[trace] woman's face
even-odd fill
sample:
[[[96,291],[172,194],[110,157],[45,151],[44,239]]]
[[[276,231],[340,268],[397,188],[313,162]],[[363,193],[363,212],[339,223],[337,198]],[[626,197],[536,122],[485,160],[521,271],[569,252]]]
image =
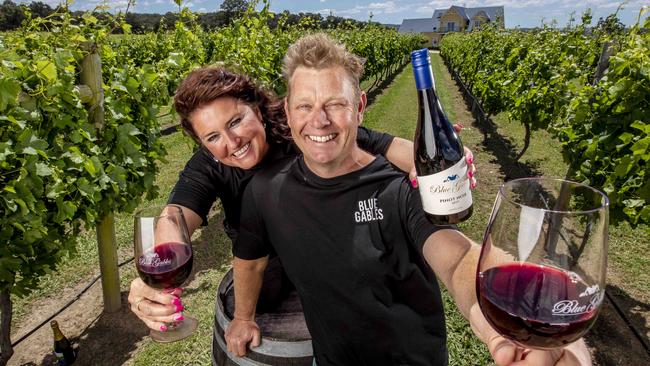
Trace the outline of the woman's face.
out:
[[[257,108],[253,108],[241,101],[232,97],[221,97],[209,104],[194,111],[189,116],[194,131],[203,146],[208,149],[217,160],[226,165],[246,169],[252,168],[262,160],[268,150],[265,131],[262,122],[261,114]]]

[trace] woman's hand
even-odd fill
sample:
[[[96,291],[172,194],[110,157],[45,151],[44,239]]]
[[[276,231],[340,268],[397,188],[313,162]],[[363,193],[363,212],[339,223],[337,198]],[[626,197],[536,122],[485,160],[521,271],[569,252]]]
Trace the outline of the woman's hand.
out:
[[[464,147],[465,158],[468,166],[467,172],[467,176],[470,182],[470,189],[474,189],[477,185],[477,181],[475,177],[476,168],[474,164],[474,158],[473,154],[469,148]],[[417,173],[414,165],[409,174],[409,178],[412,186],[415,188],[417,187]],[[455,124],[453,125],[455,132],[460,133],[463,127],[463,124]]]
[[[474,303],[470,311],[470,323],[474,332],[482,341],[486,343],[491,354],[496,364],[500,366],[574,366],[588,366],[592,365],[590,354],[582,338],[562,348],[546,350],[539,350],[527,349],[520,347],[498,334],[489,324],[483,315],[478,304]]]
[[[149,287],[139,278],[131,282],[130,290],[128,298],[133,313],[139,318],[151,329],[158,331],[166,331],[169,324],[183,320],[183,306],[179,296],[182,294],[182,289],[178,288],[169,290],[159,290]]]

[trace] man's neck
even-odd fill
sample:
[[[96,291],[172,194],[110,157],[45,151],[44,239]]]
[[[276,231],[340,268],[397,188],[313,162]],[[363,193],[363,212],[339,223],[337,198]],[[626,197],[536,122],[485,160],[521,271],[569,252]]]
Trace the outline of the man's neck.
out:
[[[304,159],[304,161],[308,169],[318,176],[326,179],[338,177],[361,169],[371,163],[375,158],[374,156],[361,149],[358,146],[353,148],[352,152],[344,159],[340,161],[336,161],[326,164],[322,164]]]

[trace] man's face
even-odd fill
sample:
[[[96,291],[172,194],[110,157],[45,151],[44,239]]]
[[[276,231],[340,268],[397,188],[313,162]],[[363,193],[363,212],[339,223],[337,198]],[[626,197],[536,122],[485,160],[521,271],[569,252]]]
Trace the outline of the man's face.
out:
[[[363,91],[360,99],[355,101],[354,90],[351,79],[342,67],[334,67],[317,70],[305,67],[298,67],[289,81],[290,85],[290,94],[285,100],[285,108],[293,139],[299,149],[303,152],[306,164],[313,170],[318,171],[325,169],[330,172],[344,169],[350,161],[352,151],[356,146],[357,127],[361,123],[365,106],[366,97]]]

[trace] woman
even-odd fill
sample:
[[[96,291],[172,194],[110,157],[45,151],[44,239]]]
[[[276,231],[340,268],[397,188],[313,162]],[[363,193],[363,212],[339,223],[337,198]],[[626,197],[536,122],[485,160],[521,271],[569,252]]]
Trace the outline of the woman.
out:
[[[170,196],[168,203],[181,206],[191,233],[207,221],[207,216],[212,205],[219,197],[225,214],[224,225],[225,231],[232,240],[236,239],[240,210],[241,196],[246,185],[256,170],[268,163],[288,155],[297,154],[297,150],[291,142],[282,100],[254,84],[249,77],[219,67],[205,67],[190,72],[180,85],[174,98],[174,107],[181,120],[182,127],[201,147],[188,162]],[[182,319],[183,306],[180,297],[182,290],[162,291],[148,287],[139,278],[132,281],[129,296],[132,311],[151,329],[165,331],[168,324]],[[359,146],[371,153],[385,155],[387,159],[404,171],[412,171],[412,142],[359,127],[358,136]],[[265,311],[277,304],[291,287],[287,285],[278,262],[271,262],[268,267],[257,311]],[[471,165],[472,155],[468,152],[467,158]]]

